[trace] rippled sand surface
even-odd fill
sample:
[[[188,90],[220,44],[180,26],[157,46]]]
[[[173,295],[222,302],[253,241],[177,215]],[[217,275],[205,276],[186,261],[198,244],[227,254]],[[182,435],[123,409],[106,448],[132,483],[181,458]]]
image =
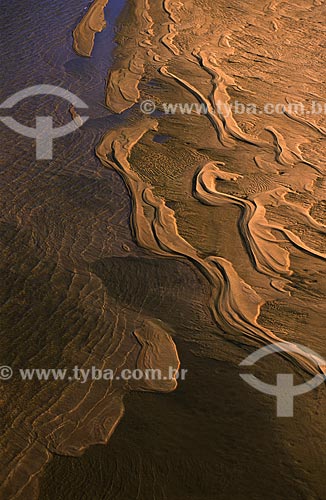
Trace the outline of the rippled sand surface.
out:
[[[295,112],[244,114],[226,112],[234,102],[255,103],[262,110],[265,103],[325,102],[325,5],[322,0],[221,2],[210,0],[108,0],[31,3],[25,7],[6,0],[2,33],[4,41],[3,99],[29,85],[47,83],[68,88],[88,104],[89,119],[80,130],[55,142],[53,161],[36,161],[31,141],[3,127],[2,217],[3,273],[1,363],[15,367],[92,367],[121,369],[187,367],[187,380],[144,381],[24,382],[15,379],[3,383],[1,407],[3,422],[0,481],[2,498],[104,498],[110,500],[298,499],[317,500],[325,498],[326,447],[325,386],[296,399],[294,418],[276,418],[275,398],[257,392],[240,380],[238,364],[254,349],[279,340],[305,345],[325,358],[325,114],[302,117]],[[326,370],[300,352],[270,357],[255,367],[255,376],[274,384],[276,373],[295,373],[296,383]],[[69,121],[72,110],[58,98],[42,98],[23,101],[12,110],[16,119],[32,125],[35,115],[53,114],[58,126]],[[163,103],[196,103],[205,107],[207,114],[165,114]],[[150,117],[141,112],[141,103],[147,99],[157,105]]]

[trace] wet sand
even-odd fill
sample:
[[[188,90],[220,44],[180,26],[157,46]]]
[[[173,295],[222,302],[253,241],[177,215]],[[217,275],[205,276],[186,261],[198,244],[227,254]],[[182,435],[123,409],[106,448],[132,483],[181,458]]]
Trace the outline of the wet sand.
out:
[[[73,33],[74,43],[74,49],[80,56],[90,56],[93,50],[96,33],[101,32],[105,28],[106,24],[104,13],[104,9],[108,2],[108,0],[95,0],[88,9],[87,12],[81,21],[77,26]]]
[[[294,419],[276,419],[274,398],[255,392],[240,379],[238,364],[253,349],[277,340],[298,342],[326,357],[324,337],[325,232],[324,185],[325,115],[303,119],[293,113],[246,115],[227,114],[224,107],[236,100],[259,104],[322,99],[324,72],[321,22],[325,6],[322,2],[268,3],[259,6],[253,2],[221,4],[202,0],[171,1],[129,0],[112,23],[118,4],[95,0],[83,14],[77,0],[61,12],[60,24],[53,15],[53,38],[62,52],[44,45],[38,75],[78,93],[90,106],[90,120],[80,131],[61,140],[55,160],[42,165],[34,161],[29,141],[20,138],[19,148],[10,148],[17,136],[8,132],[3,158],[10,167],[4,172],[6,217],[2,221],[5,238],[4,296],[2,309],[5,327],[2,350],[7,364],[24,365],[136,368],[186,367],[190,374],[186,382],[152,382],[24,383],[15,380],[6,386],[3,403],[4,417],[2,491],[5,498],[49,498],[165,499],[261,498],[322,499],[325,491],[325,387],[297,399]],[[298,381],[326,371],[301,353],[274,357],[257,368],[256,376],[273,383],[276,373],[295,372]],[[207,115],[163,115],[162,103],[196,102],[207,107]],[[151,98],[158,108],[151,118],[140,113],[139,102]],[[61,121],[70,113],[56,104]],[[30,31],[37,20],[36,13],[30,17]],[[83,483],[92,477],[93,490]],[[29,116],[27,103],[21,112]]]

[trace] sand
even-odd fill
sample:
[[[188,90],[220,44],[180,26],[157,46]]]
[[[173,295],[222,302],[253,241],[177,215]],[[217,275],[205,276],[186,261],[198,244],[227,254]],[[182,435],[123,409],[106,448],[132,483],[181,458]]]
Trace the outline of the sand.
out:
[[[108,170],[121,178],[131,201],[129,224],[138,257],[114,257],[104,248],[111,231],[102,228],[85,264],[65,249],[63,260],[65,268],[82,270],[67,287],[69,301],[79,304],[81,315],[100,310],[85,338],[68,341],[79,351],[79,363],[86,367],[100,363],[102,367],[129,368],[159,368],[166,374],[169,366],[180,368],[178,338],[195,344],[198,358],[228,362],[230,373],[251,350],[275,341],[300,342],[325,357],[323,288],[325,252],[324,184],[325,116],[302,117],[290,111],[279,114],[239,115],[225,110],[233,101],[256,102],[261,108],[265,102],[307,101],[322,94],[323,60],[315,45],[322,42],[319,25],[324,5],[320,2],[277,3],[233,2],[221,3],[202,0],[170,1],[130,0],[121,16],[115,62],[108,72],[102,98],[107,112],[122,115],[114,126],[101,129],[102,138],[94,144],[99,179]],[[49,398],[46,386],[35,396],[37,402],[12,424],[5,437],[5,448],[10,459],[3,470],[5,496],[35,498],[39,495],[39,478],[55,455],[78,458],[86,464],[95,444],[110,444],[125,417],[125,399],[133,391],[163,393],[178,391],[179,383],[175,379],[157,382],[67,384]],[[288,488],[287,498],[322,498],[324,487],[325,422],[323,409],[325,388],[309,399],[306,406],[292,424],[272,420],[273,432],[279,432],[277,450],[291,442],[289,468],[294,468],[296,480],[292,482],[283,470],[280,482]],[[105,1],[94,0],[73,32],[74,50],[80,56],[92,57],[96,35],[105,28]],[[278,363],[302,377],[326,372],[326,367],[300,354],[288,354],[261,372],[269,377]],[[206,107],[207,114],[163,115],[164,102],[195,102]],[[162,307],[174,272],[178,276],[176,310]],[[150,118],[138,110],[142,99],[153,99],[158,109]],[[275,407],[265,401],[257,403],[259,426]],[[186,291],[179,283],[191,268],[191,277]],[[219,498],[228,498],[231,486],[222,484]],[[297,433],[309,432],[308,452]],[[247,458],[244,444],[239,451],[242,471]],[[162,274],[158,284],[148,285],[158,268]],[[188,498],[211,498],[212,489],[198,497],[187,492]],[[223,457],[232,456],[232,444],[226,443]],[[120,283],[126,268],[129,291]],[[152,140],[162,134],[167,136],[167,143]],[[155,300],[148,300],[148,290],[153,285]],[[262,495],[269,499],[281,493],[271,491]],[[242,420],[235,417],[236,437]],[[258,485],[252,498],[258,498],[262,485]],[[78,254],[83,255],[83,243],[78,243]],[[168,500],[184,500],[175,493]],[[165,498],[162,476],[160,498]],[[75,245],[72,238],[65,243],[68,248]],[[235,498],[247,498],[239,489]],[[203,393],[210,384],[202,379]],[[115,195],[119,196],[122,184],[117,184]],[[275,475],[278,465],[272,462],[271,469]],[[206,399],[215,397],[211,387]],[[144,261],[144,268],[138,268],[138,259]],[[171,262],[176,266],[165,276]],[[245,390],[238,380],[237,391]],[[121,248],[128,253],[130,246]]]

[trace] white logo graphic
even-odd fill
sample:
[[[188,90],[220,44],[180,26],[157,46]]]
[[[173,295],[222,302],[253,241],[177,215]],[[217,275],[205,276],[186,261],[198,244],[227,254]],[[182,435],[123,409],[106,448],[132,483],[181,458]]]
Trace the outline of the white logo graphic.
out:
[[[57,128],[53,128],[53,119],[49,116],[36,116],[36,128],[25,126],[8,116],[2,117],[0,115],[0,119],[7,127],[24,136],[36,139],[36,160],[53,159],[53,139],[67,135],[73,132],[83,125],[87,121],[88,116],[78,116],[79,120],[75,119],[66,125]],[[71,92],[60,87],[44,84],[29,87],[16,93],[7,99],[0,105],[0,109],[9,109],[25,98],[43,94],[44,95],[52,95],[60,97],[70,102],[72,106],[79,108],[89,108],[84,102]]]
[[[263,393],[276,396],[277,402],[277,417],[293,417],[294,411],[293,405],[294,403],[294,397],[311,391],[316,388],[321,384],[326,381],[326,375],[318,374],[310,380],[304,383],[298,385],[294,385],[294,378],[293,374],[277,374],[277,381],[276,385],[270,385],[258,379],[253,375],[247,374],[240,374],[241,378],[254,388]],[[286,342],[279,342],[277,343],[268,345],[258,350],[251,354],[244,360],[240,364],[240,366],[252,366],[262,358],[270,354],[284,352],[300,354],[311,361],[319,368],[326,368],[326,361],[313,351],[299,344],[293,344]]]

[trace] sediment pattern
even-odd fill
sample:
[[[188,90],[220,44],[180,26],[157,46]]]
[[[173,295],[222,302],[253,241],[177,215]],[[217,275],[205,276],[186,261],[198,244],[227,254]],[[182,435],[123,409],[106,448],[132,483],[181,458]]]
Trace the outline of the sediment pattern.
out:
[[[8,255],[8,268],[21,288],[29,290],[28,301],[35,306],[33,292],[44,281],[49,285],[40,291],[40,302],[49,310],[60,345],[59,358],[64,366],[72,360],[85,369],[94,366],[116,369],[160,369],[167,376],[169,366],[177,370],[181,364],[174,340],[187,322],[185,315],[174,321],[175,331],[159,318],[160,301],[152,310],[146,289],[153,273],[146,275],[147,283],[138,286],[143,270],[130,271],[129,280],[137,287],[130,300],[127,287],[115,290],[112,267],[119,268],[119,263],[106,260],[112,253],[122,260],[121,268],[133,265],[129,241],[121,244],[122,227],[129,222],[135,244],[132,252],[141,259],[150,256],[164,268],[171,261],[192,266],[209,290],[205,297],[211,316],[213,333],[237,346],[255,347],[279,340],[294,342],[303,339],[322,350],[325,342],[316,320],[314,336],[305,337],[298,320],[291,332],[281,325],[277,310],[279,302],[290,310],[308,307],[321,317],[324,313],[320,284],[325,257],[324,223],[325,173],[322,155],[326,133],[325,118],[304,118],[288,110],[277,116],[259,115],[240,117],[230,107],[235,99],[278,102],[288,84],[288,98],[300,100],[321,94],[320,80],[308,65],[300,67],[297,84],[291,83],[291,44],[285,35],[289,19],[305,23],[318,33],[313,17],[323,2],[270,2],[265,5],[251,1],[232,6],[239,16],[213,1],[129,0],[123,14],[124,25],[117,37],[116,61],[108,72],[103,100],[107,110],[120,115],[130,109],[131,117],[123,115],[108,125],[107,115],[98,118],[101,140],[90,124],[87,139],[88,151],[92,146],[100,163],[90,179],[79,178],[81,192],[89,190],[90,222],[85,224],[82,197],[63,227],[44,225],[38,211],[47,210],[47,199],[41,197],[35,205],[24,197],[36,178],[45,175],[40,185],[49,190],[50,171],[23,171],[16,176],[21,188],[15,195],[14,224],[7,220],[19,259],[19,265]],[[24,397],[25,412],[15,413],[3,438],[4,446],[1,475],[5,498],[38,498],[38,478],[54,454],[80,457],[89,446],[107,443],[124,414],[124,398],[131,390],[169,392],[178,387],[176,378],[165,380],[71,383],[33,384]],[[73,33],[73,46],[77,55],[91,57],[97,33],[104,30],[106,1],[94,0]],[[164,116],[161,103],[194,100],[205,107],[206,115]],[[301,28],[296,34],[299,56],[314,58],[314,71],[322,70],[321,60]],[[308,373],[325,372],[326,366],[317,366],[302,353],[284,357]],[[134,105],[143,97],[154,99],[158,110],[152,119],[140,114]],[[4,297],[3,306],[13,316],[14,305],[24,307],[24,293]],[[121,205],[117,212],[106,206],[113,199],[117,206],[124,183],[132,206]],[[196,298],[182,303],[185,310],[193,311],[198,323],[205,324]],[[62,203],[69,214],[73,196],[64,178],[59,188],[67,191]],[[32,342],[34,323],[32,319],[22,334],[24,346]],[[29,361],[40,362],[45,346],[42,339],[39,350],[32,353]],[[190,230],[192,214],[207,230],[201,239],[200,227]],[[68,150],[79,158],[79,143],[70,142]],[[26,234],[21,228],[21,221],[26,219],[31,226]],[[80,118],[74,108],[69,110],[74,121]],[[49,334],[51,348],[56,352],[56,344]],[[104,192],[97,193],[101,179]],[[277,311],[267,315],[269,305]],[[215,238],[217,221],[221,232]],[[229,232],[235,243],[226,241]],[[30,265],[24,263],[29,251]],[[280,84],[272,80],[278,73]],[[136,302],[139,289],[142,301]],[[67,317],[71,328],[65,330]],[[90,75],[87,85],[94,83]]]
[[[78,25],[73,32],[74,42],[74,49],[80,56],[91,56],[94,45],[96,33],[101,32],[105,28],[106,24],[104,13],[104,9],[108,2],[108,0],[95,0],[90,6],[88,10]]]
[[[138,87],[140,82],[144,75],[146,62],[148,57],[148,53],[152,44],[151,39],[153,35],[153,22],[149,12],[149,0],[135,1],[133,21],[136,27],[136,31],[130,48],[132,52],[121,63],[117,69],[110,70],[108,75],[107,82],[105,103],[109,109],[116,113],[121,113],[138,102],[140,95]]]

